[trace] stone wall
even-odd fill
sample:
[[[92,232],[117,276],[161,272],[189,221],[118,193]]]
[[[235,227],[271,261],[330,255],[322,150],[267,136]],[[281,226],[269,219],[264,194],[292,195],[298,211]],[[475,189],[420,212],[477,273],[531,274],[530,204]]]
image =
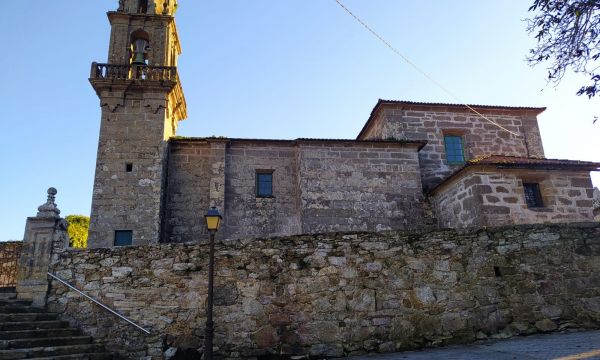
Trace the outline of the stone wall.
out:
[[[272,142],[232,141],[227,150],[225,178],[225,201],[224,236],[230,238],[246,238],[260,236],[278,236],[302,233],[300,202],[298,183],[298,153],[296,145],[288,141]],[[273,197],[256,197],[256,172],[260,170],[273,172]]]
[[[444,135],[458,135],[463,137],[465,156],[469,160],[480,156],[493,154],[515,156],[545,157],[536,117],[541,109],[509,108],[477,108],[477,110],[493,121],[519,136],[512,135],[475,114],[463,106],[441,105],[385,104],[378,107],[361,133],[358,139],[386,139],[391,138],[411,140],[424,140],[428,143],[419,153],[424,189],[429,190],[439,183],[447,176],[459,168],[461,164],[456,165],[448,164],[445,152]]]
[[[170,147],[166,186],[165,217],[163,225],[165,233],[163,240],[169,242],[187,242],[196,240],[201,236],[206,234],[204,217],[203,216],[210,206],[209,190],[210,186],[210,176],[212,164],[211,157],[212,153],[210,143],[206,142],[191,143],[187,142],[171,143]]]
[[[382,230],[415,228],[422,224],[423,206],[418,153],[414,147],[401,147],[396,144],[363,144],[357,143],[337,144],[314,142],[302,143],[299,149],[299,180],[302,205],[302,224],[304,233],[315,232],[364,230]]]
[[[16,285],[17,263],[22,246],[22,241],[11,241],[9,242],[0,242],[0,288],[5,287],[13,287]]]
[[[592,186],[589,172],[573,171],[514,170],[479,167],[471,167],[464,170],[462,174],[444,184],[434,191],[433,201],[438,215],[438,225],[443,228],[455,228],[477,226],[500,226],[512,224],[529,224],[536,223],[590,221],[594,219],[592,203]],[[528,208],[524,198],[523,182],[539,183],[544,206],[539,208]]]
[[[594,188],[594,195],[593,204],[595,220],[600,221],[600,191],[598,188]]]
[[[307,235],[279,238],[227,241],[216,245],[216,351],[226,357],[311,354],[316,357],[337,356],[374,351],[386,352],[427,346],[471,341],[478,338],[501,337],[567,328],[596,327],[600,326],[600,223],[518,226],[465,232],[460,234],[454,231],[358,233]],[[107,341],[109,348],[120,351],[130,358],[149,356],[159,360],[169,348],[201,348],[204,329],[208,255],[207,245],[187,244],[162,244],[112,249],[70,250],[55,257],[54,272],[150,330],[152,335],[145,335],[53,281],[49,294],[49,309],[60,313],[62,318],[81,325],[85,332]]]
[[[281,236],[306,233],[338,231],[400,229],[413,228],[422,223],[423,214],[422,187],[417,153],[420,143],[304,140],[198,139],[179,139],[171,142],[168,167],[163,238],[170,242],[186,242],[206,238],[203,214],[211,206],[216,206],[223,214],[224,222],[218,235],[222,238],[247,238],[259,236]],[[269,171],[273,173],[273,197],[256,197],[256,171]]]

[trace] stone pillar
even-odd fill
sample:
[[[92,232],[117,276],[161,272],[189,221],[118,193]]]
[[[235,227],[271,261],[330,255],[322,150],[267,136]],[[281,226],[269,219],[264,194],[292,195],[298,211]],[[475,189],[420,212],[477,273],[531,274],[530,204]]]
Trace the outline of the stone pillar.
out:
[[[600,221],[600,191],[598,188],[594,188],[593,193],[593,210],[594,218],[596,221]]]
[[[49,282],[47,274],[49,269],[52,253],[68,247],[68,235],[66,235],[67,225],[65,220],[60,218],[60,212],[55,203],[55,196],[58,191],[54,188],[49,188],[47,202],[39,207],[37,216],[27,218],[22,250],[18,263],[16,292],[19,299],[32,300],[35,306],[45,306]]]

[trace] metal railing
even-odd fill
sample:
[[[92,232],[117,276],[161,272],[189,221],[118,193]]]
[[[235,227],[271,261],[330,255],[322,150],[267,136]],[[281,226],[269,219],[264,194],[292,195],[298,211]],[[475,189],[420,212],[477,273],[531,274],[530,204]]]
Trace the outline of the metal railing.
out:
[[[4,242],[0,244],[0,288],[9,287],[16,287],[16,280],[18,265],[18,261],[22,247],[22,242]]]
[[[123,315],[118,313],[102,303],[94,299],[88,295],[61,279],[55,275],[48,272],[47,274],[54,279],[58,281],[69,288],[75,291],[89,300],[123,320],[147,334],[150,334],[150,331],[142,327],[134,322]]]
[[[90,78],[95,79],[108,79],[131,80],[173,81],[178,81],[177,68],[175,67],[159,66],[137,65],[120,65],[96,63],[94,62],[92,65]]]

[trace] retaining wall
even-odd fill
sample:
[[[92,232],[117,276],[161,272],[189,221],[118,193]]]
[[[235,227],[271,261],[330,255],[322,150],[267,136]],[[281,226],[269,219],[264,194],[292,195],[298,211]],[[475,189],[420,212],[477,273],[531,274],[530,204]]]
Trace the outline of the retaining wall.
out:
[[[18,241],[10,241],[8,242],[0,242],[0,288],[5,287],[13,287],[16,285],[17,263],[18,258],[21,251],[22,242]]]
[[[459,233],[455,231],[358,233],[307,235],[277,238],[228,241],[217,244],[215,309],[216,351],[226,357],[259,357],[273,355],[339,356],[374,351],[387,352],[427,346],[471,341],[480,338],[501,337],[567,328],[596,327],[600,326],[600,223],[580,223],[565,225],[524,225]],[[49,307],[97,338],[108,342],[109,348],[120,351],[129,358],[162,358],[166,349],[201,349],[205,320],[207,246],[189,243],[149,245],[111,249],[69,250],[55,256],[52,271],[149,329],[153,334],[145,335],[55,282],[49,291]]]

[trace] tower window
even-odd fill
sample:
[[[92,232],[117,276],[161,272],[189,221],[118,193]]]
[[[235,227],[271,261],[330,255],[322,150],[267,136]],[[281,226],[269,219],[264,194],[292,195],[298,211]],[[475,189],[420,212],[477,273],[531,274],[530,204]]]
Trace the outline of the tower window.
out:
[[[116,232],[115,230],[114,246],[128,246],[132,245],[132,231],[130,230],[117,230]]]
[[[272,186],[273,180],[273,170],[262,170],[256,172],[256,197],[273,197],[273,190]]]
[[[148,0],[139,0],[138,3],[138,13],[147,13],[148,9]]]
[[[126,172],[132,172],[133,170],[133,164],[129,163],[127,163],[125,168]]]
[[[445,135],[444,138],[446,154],[447,160],[449,164],[460,164],[465,162],[463,143],[462,137],[453,135]]]
[[[538,183],[523,183],[524,192],[526,203],[529,208],[535,208],[544,207],[543,201]]]

